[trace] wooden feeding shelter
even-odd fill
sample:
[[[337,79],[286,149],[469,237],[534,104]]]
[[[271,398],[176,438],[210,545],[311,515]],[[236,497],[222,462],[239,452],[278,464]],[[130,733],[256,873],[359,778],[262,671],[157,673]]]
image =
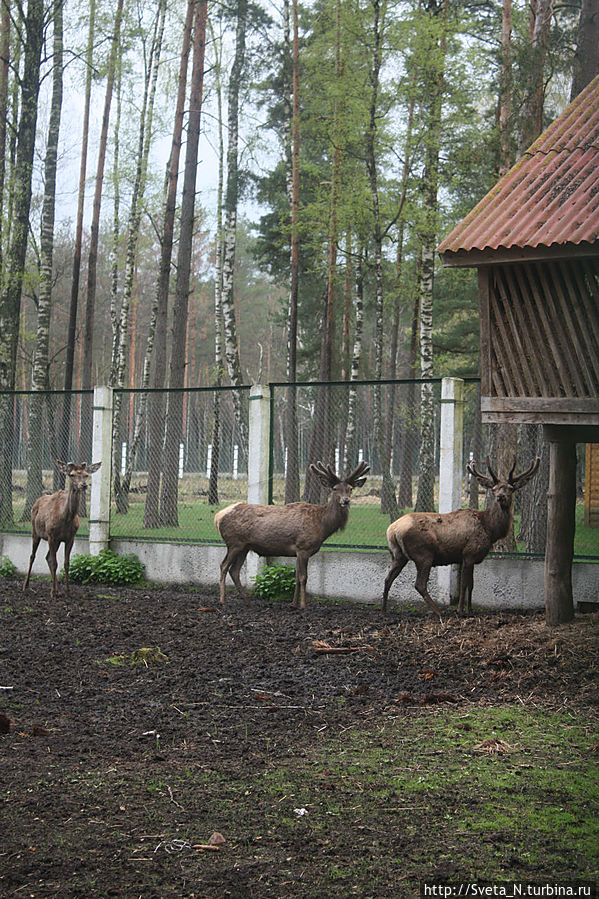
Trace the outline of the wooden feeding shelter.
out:
[[[481,407],[483,421],[498,423],[541,423],[550,446],[550,465],[545,573],[545,598],[547,621],[552,625],[574,617],[571,576],[575,522],[576,442],[599,443],[599,79],[598,75],[541,135],[512,168],[437,248],[444,266],[469,266],[478,268],[480,329]]]

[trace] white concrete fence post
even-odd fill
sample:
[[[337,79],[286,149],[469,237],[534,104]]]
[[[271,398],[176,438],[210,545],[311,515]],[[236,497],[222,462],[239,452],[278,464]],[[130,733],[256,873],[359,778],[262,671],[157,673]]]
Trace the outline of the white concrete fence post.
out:
[[[262,385],[256,384],[251,387],[249,399],[249,436],[248,459],[248,479],[247,502],[251,503],[264,504],[268,503],[269,489],[269,459],[271,426],[270,413],[270,397],[268,388]],[[248,582],[252,580],[265,564],[264,560],[253,553],[249,553],[246,564],[246,574]]]
[[[443,378],[442,384],[440,434],[440,470],[439,493],[439,513],[446,513],[462,507],[463,462],[463,426],[464,404],[464,380],[457,378]],[[456,602],[459,596],[459,569],[456,565],[439,567],[438,571],[437,582],[441,599],[449,596],[451,602]]]
[[[89,551],[91,555],[96,555],[108,547],[109,537],[111,476],[112,458],[112,427],[113,405],[113,389],[109,387],[95,387],[93,398],[93,421],[92,454],[91,462],[102,462],[100,469],[92,475],[89,508]]]

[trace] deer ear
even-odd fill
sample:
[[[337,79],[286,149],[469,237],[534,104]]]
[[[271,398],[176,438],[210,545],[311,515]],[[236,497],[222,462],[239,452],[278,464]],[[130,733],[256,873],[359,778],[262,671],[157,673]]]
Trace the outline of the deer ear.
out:
[[[95,473],[100,467],[102,463],[100,462],[96,462],[98,463],[92,463],[88,465],[85,466],[88,473],[91,474]]]
[[[59,471],[66,475],[69,471],[69,465],[66,463],[60,460],[56,459],[55,463]]]

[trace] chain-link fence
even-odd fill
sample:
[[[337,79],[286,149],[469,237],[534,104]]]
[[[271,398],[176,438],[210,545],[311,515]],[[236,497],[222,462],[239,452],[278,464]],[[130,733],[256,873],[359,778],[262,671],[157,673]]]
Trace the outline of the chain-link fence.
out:
[[[120,390],[114,392],[112,494],[110,536],[142,539],[212,542],[216,539],[213,518],[215,508],[247,498],[248,420],[249,387],[234,390],[201,388],[178,391],[134,391]]]
[[[44,492],[52,492],[64,487],[64,478],[55,465],[55,459],[91,461],[93,391],[60,392],[56,391],[32,392],[0,392],[0,528],[5,531],[30,531],[31,508],[36,498]],[[80,534],[87,534],[87,521],[82,519]]]
[[[327,497],[318,480],[310,476],[309,463],[323,460],[343,478],[363,459],[371,465],[366,485],[354,492],[348,526],[328,539],[327,546],[384,550],[388,522],[410,509],[438,509],[441,380],[418,381],[270,384],[271,437],[269,467],[269,501],[277,503],[296,501],[322,502]],[[214,510],[235,501],[248,499],[249,387],[241,388],[201,388],[178,391],[117,390],[113,397],[113,445],[110,526],[110,537],[160,541],[213,543],[218,540],[213,523]],[[0,393],[1,430],[0,525],[4,531],[29,531],[30,506],[39,494],[63,487],[53,460],[104,461],[91,458],[93,392]],[[543,555],[549,451],[538,426],[481,425],[477,381],[465,382],[462,505],[482,509],[486,498],[475,480],[466,477],[466,463],[473,458],[483,472],[488,454],[500,475],[506,477],[516,456],[520,472],[539,454],[543,462],[538,475],[516,496],[514,533],[495,550]],[[599,559],[599,531],[584,522],[585,446],[579,446],[575,557]],[[87,534],[87,519],[82,516],[80,534]]]

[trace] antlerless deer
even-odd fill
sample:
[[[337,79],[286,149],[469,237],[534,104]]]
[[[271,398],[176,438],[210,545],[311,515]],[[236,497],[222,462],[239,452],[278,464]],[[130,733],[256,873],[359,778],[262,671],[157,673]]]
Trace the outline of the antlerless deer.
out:
[[[52,578],[51,598],[55,598],[57,591],[57,552],[61,542],[65,544],[64,562],[66,594],[70,593],[69,576],[70,554],[79,525],[79,513],[80,501],[87,488],[88,477],[100,468],[101,463],[87,464],[65,463],[56,459],[57,468],[66,475],[66,489],[58,491],[50,495],[43,495],[34,502],[31,512],[32,530],[32,549],[27,576],[23,586],[24,591],[28,586],[35,556],[41,539],[47,540],[49,548],[46,557]]]
[[[283,506],[235,503],[215,514],[215,524],[227,546],[227,553],[220,567],[220,603],[225,603],[225,581],[228,572],[239,592],[246,595],[239,578],[239,572],[250,550],[264,557],[285,556],[296,557],[296,583],[293,603],[304,610],[306,606],[306,588],[308,560],[331,534],[343,529],[347,523],[352,489],[365,483],[369,465],[363,461],[342,481],[336,474],[331,466],[318,462],[309,468],[331,492],[327,503],[323,505],[300,502],[290,503]]]
[[[381,610],[386,611],[388,594],[392,584],[410,559],[417,567],[416,589],[434,612],[441,618],[441,610],[429,594],[427,586],[431,567],[459,563],[461,570],[459,612],[463,613],[465,596],[470,615],[473,584],[473,567],[486,557],[494,543],[507,535],[513,522],[513,493],[527,483],[536,474],[540,459],[536,459],[526,471],[514,477],[516,460],[506,481],[500,480],[493,470],[487,456],[487,466],[491,477],[486,477],[477,471],[473,462],[467,464],[468,471],[483,486],[492,491],[492,498],[488,508],[483,511],[464,509],[442,514],[434,513],[408,513],[392,523],[387,530],[387,540],[393,561],[385,581]]]

